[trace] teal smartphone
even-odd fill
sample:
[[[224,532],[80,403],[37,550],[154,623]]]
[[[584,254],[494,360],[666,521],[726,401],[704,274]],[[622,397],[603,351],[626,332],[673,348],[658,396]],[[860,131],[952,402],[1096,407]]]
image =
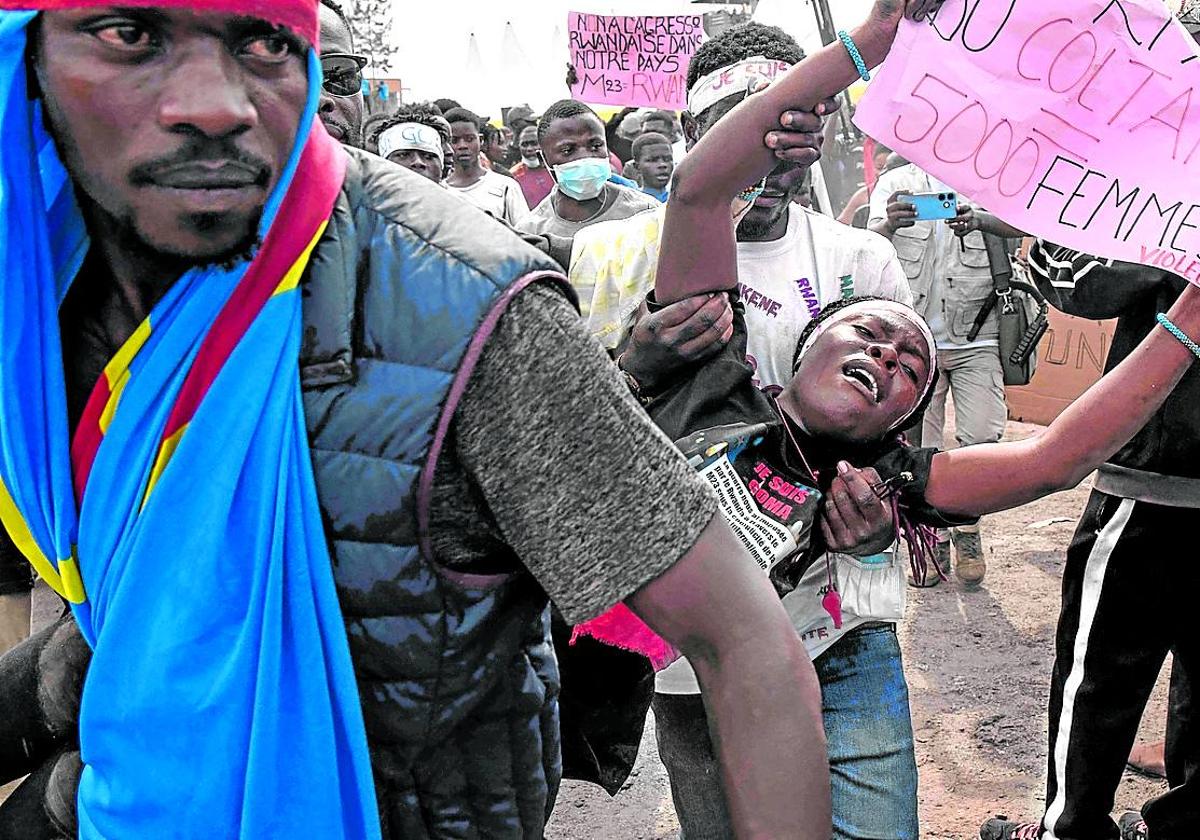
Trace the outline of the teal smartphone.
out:
[[[916,219],[925,221],[954,219],[958,214],[958,205],[956,193],[951,192],[914,194],[908,196],[907,200],[916,207]]]

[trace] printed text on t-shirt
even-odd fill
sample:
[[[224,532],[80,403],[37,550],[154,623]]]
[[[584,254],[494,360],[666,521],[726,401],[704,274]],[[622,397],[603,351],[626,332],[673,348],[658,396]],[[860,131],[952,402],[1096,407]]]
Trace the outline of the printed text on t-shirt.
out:
[[[746,306],[760,309],[766,312],[770,317],[776,317],[783,304],[759,292],[743,283],[739,283],[739,293]]]

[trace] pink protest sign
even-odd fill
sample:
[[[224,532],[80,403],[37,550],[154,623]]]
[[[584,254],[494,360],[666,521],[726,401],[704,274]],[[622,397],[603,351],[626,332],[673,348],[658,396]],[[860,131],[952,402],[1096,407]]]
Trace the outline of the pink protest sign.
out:
[[[704,38],[702,15],[622,16],[600,15],[571,12],[568,21],[571,62],[578,80],[571,88],[572,97],[591,104],[646,107],[676,110],[685,110],[687,101],[686,76],[689,60]]]
[[[891,54],[857,110],[856,121],[863,130],[1015,226],[1059,244],[1106,257],[1164,267],[1200,283],[1200,68],[1197,46],[1160,0],[948,0],[931,23],[904,23]]]

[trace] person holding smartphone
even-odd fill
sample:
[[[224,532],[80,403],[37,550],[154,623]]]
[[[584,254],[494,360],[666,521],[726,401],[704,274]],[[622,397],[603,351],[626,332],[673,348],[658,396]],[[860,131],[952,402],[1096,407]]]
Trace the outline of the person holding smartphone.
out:
[[[994,284],[983,236],[984,232],[1007,236],[1023,235],[994,217],[976,209],[948,185],[911,163],[888,171],[879,178],[871,195],[869,228],[892,241],[908,279],[917,311],[928,321],[937,344],[937,362],[942,374],[923,419],[919,442],[924,447],[943,446],[945,408],[948,391],[953,395],[956,417],[956,439],[959,446],[996,442],[1002,437],[1008,415],[999,352],[999,322],[994,310],[973,341],[967,337]],[[940,534],[936,557],[941,568],[949,569],[951,535],[956,549],[954,568],[959,581],[970,588],[981,584],[987,571],[978,524]],[[958,212],[951,218],[929,218],[910,197],[956,195]],[[936,585],[940,577],[931,574],[924,585]]]

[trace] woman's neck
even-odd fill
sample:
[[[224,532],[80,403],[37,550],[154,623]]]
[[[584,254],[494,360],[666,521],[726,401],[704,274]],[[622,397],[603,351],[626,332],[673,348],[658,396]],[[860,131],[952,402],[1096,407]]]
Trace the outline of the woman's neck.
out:
[[[805,425],[797,407],[785,391],[776,399],[776,407],[785,426],[784,455],[789,466],[812,473],[814,479],[836,474],[837,463],[844,460],[858,466],[867,466],[875,459],[877,444],[858,444],[811,433]]]

